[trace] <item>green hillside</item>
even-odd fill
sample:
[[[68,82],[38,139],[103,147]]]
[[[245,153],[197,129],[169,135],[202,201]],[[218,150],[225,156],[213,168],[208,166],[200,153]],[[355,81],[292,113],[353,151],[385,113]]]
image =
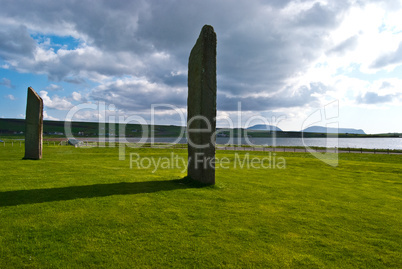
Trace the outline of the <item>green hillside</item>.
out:
[[[129,153],[136,154],[143,160],[170,160],[172,153],[179,159],[187,159],[186,149],[127,149],[127,160],[119,161],[117,148],[78,148],[63,146],[44,146],[42,161],[22,160],[24,147],[7,145],[0,148],[0,169],[1,173],[0,196],[0,268],[401,268],[402,230],[401,195],[402,191],[402,155],[341,154],[338,168],[329,166],[307,153],[282,153],[217,151],[217,158],[228,160],[229,169],[218,166],[216,173],[216,185],[212,187],[200,187],[185,179],[186,171],[183,165],[156,168],[146,162],[130,161]],[[245,165],[241,167],[236,158],[242,160],[247,156],[254,160],[269,158],[275,163],[284,158],[286,166],[261,169]]]
[[[128,124],[125,126],[121,124],[101,124],[94,122],[71,122],[71,130],[74,135],[89,137],[108,136],[119,136],[119,132],[121,125],[125,131],[125,137],[141,137],[143,132],[148,131],[149,134],[152,129],[150,125],[146,126],[147,130],[143,130],[142,126],[138,124]],[[0,119],[0,136],[23,136],[25,129],[25,120],[21,119]],[[65,128],[64,126],[65,122],[61,121],[52,121],[44,120],[43,128],[44,136],[47,137],[65,137]],[[153,125],[155,136],[162,137],[178,137],[182,127],[177,126]]]
[[[71,122],[72,132],[75,136],[93,137],[104,136],[119,136],[120,124],[110,124],[106,123],[100,126],[100,124],[96,122]],[[281,137],[298,138],[303,136],[306,137],[327,137],[327,133],[307,133],[287,131],[281,131],[273,132],[269,131],[253,130],[239,129],[219,129],[218,136],[228,136],[232,133],[234,137],[243,137],[247,136],[252,137]],[[25,129],[25,120],[21,119],[0,119],[0,136],[18,136],[23,137]],[[64,121],[52,121],[44,120],[44,137],[65,137]],[[178,137],[185,127],[169,125],[155,125],[153,131],[154,137]],[[141,125],[137,124],[128,124],[122,127],[125,131],[125,137],[141,137],[144,131]],[[402,133],[390,133],[386,134],[371,134],[367,135],[355,134],[338,134],[337,137],[402,137]],[[152,127],[150,124],[143,128],[147,128],[149,134],[151,133]],[[337,136],[331,134],[328,136]]]

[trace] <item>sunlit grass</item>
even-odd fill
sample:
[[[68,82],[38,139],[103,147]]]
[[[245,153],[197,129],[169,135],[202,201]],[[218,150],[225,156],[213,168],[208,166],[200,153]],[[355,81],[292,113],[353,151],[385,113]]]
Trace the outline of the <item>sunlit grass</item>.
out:
[[[286,169],[262,169],[232,168],[236,158],[234,151],[217,151],[217,157],[229,159],[231,169],[217,168],[215,186],[201,187],[186,180],[182,168],[154,170],[152,166],[147,169],[130,168],[129,152],[138,154],[143,158],[171,158],[171,149],[126,149],[127,159],[119,162],[117,148],[76,148],[64,146],[45,146],[43,161],[22,160],[24,147],[4,147],[0,146],[0,268],[130,268],[141,267],[200,268],[211,267],[258,268],[298,267],[363,268],[401,268],[402,230],[402,155],[341,154],[338,168],[329,166],[307,153],[284,153],[250,152],[249,158],[271,157],[271,161],[284,157]],[[186,159],[186,150],[174,149],[174,154]],[[247,152],[240,151],[238,157],[243,158]]]

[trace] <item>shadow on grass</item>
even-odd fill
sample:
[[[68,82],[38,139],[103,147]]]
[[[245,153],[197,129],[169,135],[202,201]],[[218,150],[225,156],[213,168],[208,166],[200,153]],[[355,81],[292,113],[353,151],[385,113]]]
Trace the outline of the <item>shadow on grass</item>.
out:
[[[59,188],[22,190],[0,192],[0,207],[21,205],[58,201],[63,201],[84,198],[104,197],[114,195],[128,195],[146,193],[152,193],[162,191],[168,191],[180,189],[199,188],[206,186],[193,181],[187,177],[176,180],[155,181],[137,182],[125,183],[127,182],[104,184],[100,184],[80,186],[72,186]]]

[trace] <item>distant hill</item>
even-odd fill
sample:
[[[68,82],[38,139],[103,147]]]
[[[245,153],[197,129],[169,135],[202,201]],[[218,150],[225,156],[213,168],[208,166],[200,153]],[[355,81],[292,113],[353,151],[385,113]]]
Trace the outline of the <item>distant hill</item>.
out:
[[[223,128],[219,128],[218,136],[223,137],[227,137],[232,134],[236,137],[241,137],[245,136],[254,137],[290,137],[294,138],[305,137],[323,137],[327,133],[339,133],[338,137],[402,137],[402,133],[393,133],[373,134],[367,135],[362,129],[342,128],[328,128],[320,126],[311,126],[302,131],[284,131],[277,127],[270,125],[259,124],[248,128],[248,133],[245,129],[239,128],[231,129]],[[142,126],[138,124],[128,124],[123,126],[117,123],[114,125],[106,123],[101,127],[98,122],[71,122],[72,134],[77,137],[101,137],[120,136],[119,131],[125,129],[123,136],[130,137],[142,137],[144,131],[148,130],[148,134],[152,133],[157,137],[177,137],[183,132],[185,132],[186,127],[182,126],[162,125],[150,125]],[[8,119],[0,118],[0,138],[11,136],[21,138],[25,136],[25,119]],[[45,137],[65,138],[64,121],[52,121],[44,120],[43,133]],[[273,134],[271,130],[277,131]]]
[[[71,122],[71,130],[73,134],[78,137],[94,137],[103,136],[110,137],[119,136],[119,132],[123,129],[121,127],[125,128],[124,136],[129,137],[141,137],[144,131],[143,128],[147,128],[149,133],[153,132],[156,137],[178,137],[184,127],[176,126],[154,125],[155,126],[148,125],[142,126],[138,124],[127,124],[125,125],[117,123],[113,125],[108,123],[104,123],[104,126],[99,126],[99,122],[75,122]],[[6,119],[0,118],[0,136],[11,135],[20,136],[24,136],[25,128],[25,119]],[[44,136],[65,137],[65,130],[64,121],[55,121],[43,120],[43,132]]]
[[[283,131],[279,128],[275,126],[270,125],[266,125],[260,124],[259,125],[255,125],[247,128],[249,130],[260,130],[273,131],[277,131],[281,132]]]
[[[317,133],[340,133],[357,134],[361,134],[365,135],[365,132],[361,129],[343,128],[334,128],[328,127],[330,128],[319,126],[310,126],[302,131],[302,132]]]

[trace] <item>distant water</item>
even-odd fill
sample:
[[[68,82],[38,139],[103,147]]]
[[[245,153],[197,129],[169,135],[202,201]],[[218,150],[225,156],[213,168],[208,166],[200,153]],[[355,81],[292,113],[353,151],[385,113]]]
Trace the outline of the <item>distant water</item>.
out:
[[[298,138],[276,138],[275,141],[271,138],[251,138],[250,141],[256,145],[283,146],[302,146],[327,147],[350,148],[355,148],[378,149],[402,149],[402,138],[303,138],[305,139]]]
[[[229,138],[219,137],[217,139],[217,144],[226,144],[247,145],[251,143],[250,145],[284,146],[298,146],[321,147],[355,148],[378,149],[402,149],[402,138],[303,138],[305,139],[299,138],[248,138],[248,142],[246,138],[233,138],[231,141]],[[184,138],[177,140],[174,138],[164,137],[166,138],[154,138],[154,143],[170,143],[174,142],[179,143],[187,143],[187,140]],[[139,142],[140,138],[126,138],[127,141],[132,143]],[[91,141],[97,141],[97,139],[81,139]],[[152,142],[149,138],[146,142]],[[116,138],[116,142],[120,139]]]

